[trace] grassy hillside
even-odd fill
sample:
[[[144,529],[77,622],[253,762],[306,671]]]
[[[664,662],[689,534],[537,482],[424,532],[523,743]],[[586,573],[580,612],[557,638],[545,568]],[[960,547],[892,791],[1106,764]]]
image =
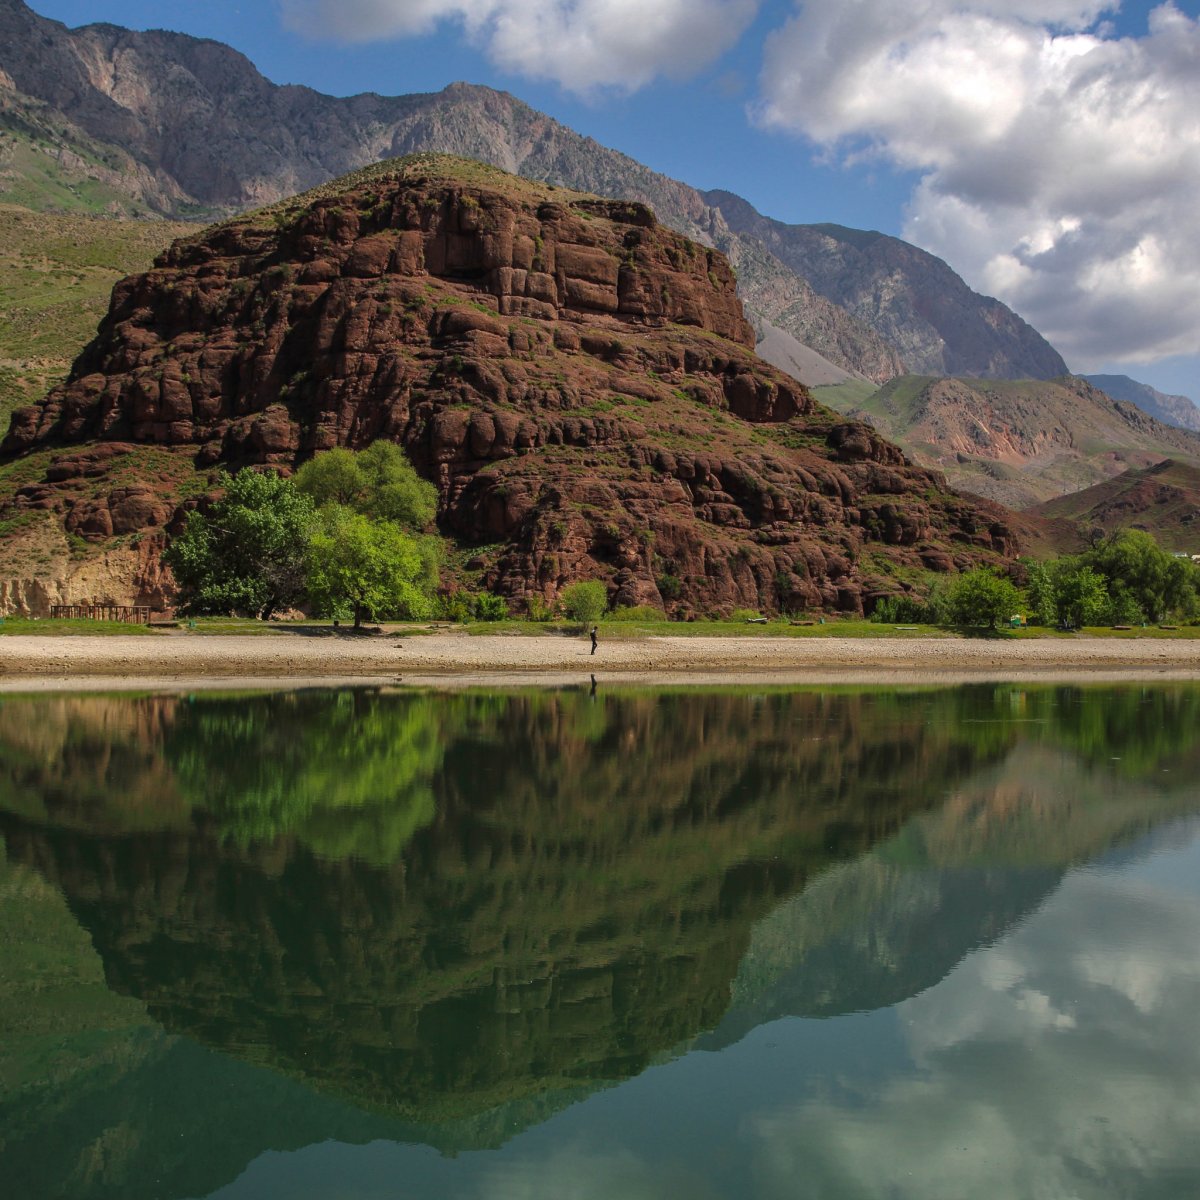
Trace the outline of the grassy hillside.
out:
[[[1129,471],[1092,487],[1045,503],[1032,512],[1042,517],[1074,521],[1085,528],[1099,528],[1108,533],[1129,527],[1151,532],[1166,549],[1200,554],[1200,467],[1170,459],[1143,470]]]
[[[1145,469],[1166,458],[1200,466],[1200,438],[1195,433],[1163,424],[1129,403],[1117,402],[1082,379],[1067,376],[1057,380],[996,380],[908,375],[897,378],[865,396],[839,387],[817,389],[816,396],[832,408],[865,418],[922,464],[944,471],[952,487],[988,497],[1019,510],[1031,509],[1045,501],[1084,489],[1125,472]],[[1064,517],[1069,514],[1056,510],[1042,515]]]
[[[0,432],[6,430],[12,409],[39,399],[49,387],[66,375],[74,358],[93,334],[107,307],[112,286],[123,276],[146,269],[157,254],[176,237],[195,231],[195,226],[177,222],[121,220],[87,214],[35,212],[16,205],[0,205]]]
[[[848,380],[837,384],[825,385],[809,388],[813,395],[819,402],[839,412],[859,411],[877,391],[875,384],[854,380]]]

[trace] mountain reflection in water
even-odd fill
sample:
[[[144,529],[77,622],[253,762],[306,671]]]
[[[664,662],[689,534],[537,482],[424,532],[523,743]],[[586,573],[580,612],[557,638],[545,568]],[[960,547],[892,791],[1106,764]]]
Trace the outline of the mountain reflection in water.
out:
[[[0,832],[7,849],[3,897],[17,936],[5,938],[0,1010],[17,1032],[0,1064],[0,1177],[25,1181],[27,1195],[132,1196],[202,1194],[229,1180],[261,1151],[333,1139],[421,1141],[448,1151],[498,1145],[565,1106],[690,1047],[721,1048],[781,1015],[828,1016],[891,1006],[937,983],[972,949],[992,942],[1052,894],[1065,872],[1198,809],[1200,689],[1028,689],[1006,685],[909,692],[536,692],[445,695],[351,691],[234,696],[14,699],[0,707]],[[56,989],[43,984],[47,944],[55,949]],[[19,935],[40,929],[39,956]]]

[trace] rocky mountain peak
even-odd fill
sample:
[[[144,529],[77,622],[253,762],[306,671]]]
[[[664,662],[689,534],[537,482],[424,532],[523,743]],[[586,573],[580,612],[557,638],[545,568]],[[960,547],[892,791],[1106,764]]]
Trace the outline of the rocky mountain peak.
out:
[[[136,203],[167,214],[223,215],[270,203],[381,159],[422,151],[440,151],[485,161],[528,178],[649,204],[663,222],[692,239],[721,250],[735,264],[741,297],[757,314],[839,368],[881,383],[905,371],[997,377],[1055,377],[1067,368],[1039,336],[999,302],[975,294],[945,264],[895,239],[827,226],[788,226],[767,220],[732,192],[701,193],[567,128],[508,94],[464,82],[429,95],[329,97],[303,87],[277,87],[230,47],[182,35],[94,26],[73,30],[38,16],[18,0],[0,4],[0,64],[23,96],[54,108],[90,145],[88,158],[132,157],[127,186]]]
[[[734,233],[759,242],[775,257],[810,283],[817,293],[874,330],[898,351],[908,373],[926,375],[1052,379],[1068,374],[1065,362],[1040,334],[999,301],[973,292],[944,261],[913,245],[878,232],[850,229],[836,224],[790,225],[763,216],[742,198],[725,191],[709,191],[704,199],[720,211]]]
[[[857,612],[913,568],[951,569],[1016,550],[1000,511],[956,496],[867,427],[821,409],[803,386],[757,359],[726,258],[662,226],[646,206],[537,183],[474,162],[424,154],[364,169],[298,197],[176,242],[147,273],[119,283],[97,337],[41,405],[18,410],[0,456],[24,455],[43,472],[15,492],[14,508],[55,513],[67,532],[97,545],[126,532],[149,538],[179,519],[189,470],[269,463],[287,469],[318,450],[393,439],[439,489],[441,531],[474,551],[466,567],[502,595],[549,598],[573,579],[600,577],[620,604],[654,604],[679,612],[825,607]]]

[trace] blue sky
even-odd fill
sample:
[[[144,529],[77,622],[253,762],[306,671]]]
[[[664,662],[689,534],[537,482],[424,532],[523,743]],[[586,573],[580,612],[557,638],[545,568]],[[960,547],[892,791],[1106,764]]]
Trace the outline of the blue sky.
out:
[[[1005,300],[1050,338],[1076,371],[1116,371],[1200,400],[1200,203],[1200,0],[1108,6],[1101,0],[594,0],[177,0],[168,7],[149,0],[31,0],[34,10],[72,26],[103,20],[135,28],[165,27],[230,43],[277,83],[300,83],[334,94],[436,91],[456,79],[502,87],[577,130],[697,187],[735,190],[768,215],[791,222],[831,221],[903,236],[942,256],[977,289]]]

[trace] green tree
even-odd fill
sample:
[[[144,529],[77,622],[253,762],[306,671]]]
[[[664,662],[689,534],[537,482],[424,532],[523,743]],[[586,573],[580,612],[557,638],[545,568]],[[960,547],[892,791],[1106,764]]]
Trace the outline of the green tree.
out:
[[[1109,593],[1116,603],[1134,607],[1144,620],[1159,621],[1173,615],[1190,617],[1196,613],[1199,571],[1189,560],[1176,558],[1162,549],[1147,532],[1135,530],[1125,530],[1100,542],[1080,556],[1083,563],[1106,579]]]
[[[267,619],[279,608],[299,602],[305,591],[304,549],[316,515],[312,500],[276,474],[243,470],[228,480],[224,496],[206,512],[192,512],[182,533],[174,539],[163,555],[178,581],[185,611],[199,614],[245,613]]]
[[[427,558],[419,541],[391,521],[370,519],[341,505],[328,504],[319,512],[319,520],[308,541],[306,559],[308,595],[318,611],[330,616],[348,610],[353,614],[354,628],[360,628],[364,618],[392,617],[417,620],[432,614]]]
[[[1046,625],[1062,625],[1078,627],[1097,624],[1112,619],[1113,603],[1105,578],[1090,567],[1079,557],[1067,556],[1047,563],[1036,563],[1030,565],[1028,591],[1031,606],[1039,622]]]
[[[318,507],[331,503],[347,507],[369,517],[391,521],[407,530],[422,531],[430,526],[436,514],[437,492],[433,485],[420,478],[400,446],[381,439],[362,452],[338,448],[319,454],[301,467],[295,477],[297,489],[310,497]]]
[[[607,606],[607,589],[601,581],[589,580],[571,584],[562,591],[560,599],[564,612],[569,619],[585,623],[593,623],[599,620]]]
[[[1027,568],[1028,578],[1026,593],[1030,615],[1038,624],[1050,626],[1058,623],[1054,583],[1054,576],[1051,569],[1051,563],[1026,559],[1022,559]]]
[[[1056,606],[1059,623],[1078,628],[1099,623],[1110,609],[1110,599],[1105,579],[1087,566],[1073,559],[1065,561],[1057,573],[1056,590]]]
[[[1020,597],[1014,585],[990,569],[980,567],[963,573],[948,587],[945,601],[948,618],[955,624],[979,627],[994,627],[1007,620],[1019,609]]]
[[[417,696],[376,696],[358,690],[338,693],[298,692],[236,698],[202,697],[178,710],[174,720],[165,722],[164,753],[174,770],[182,797],[215,816],[218,830],[241,845],[291,836],[330,860],[355,857],[378,863],[396,862],[415,831],[430,822],[436,813],[432,784],[452,737],[454,709]]]

